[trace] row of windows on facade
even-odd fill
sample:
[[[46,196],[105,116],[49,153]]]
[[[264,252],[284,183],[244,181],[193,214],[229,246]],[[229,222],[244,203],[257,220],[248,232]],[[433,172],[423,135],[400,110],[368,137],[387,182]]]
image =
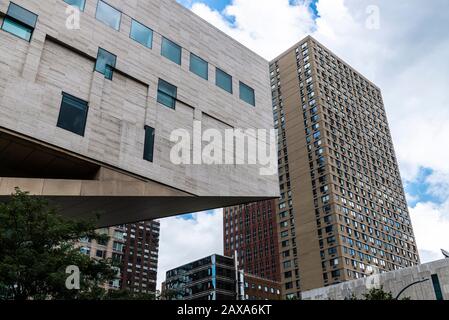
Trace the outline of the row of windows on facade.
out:
[[[37,15],[11,2],[3,22],[2,29],[29,42],[36,26],[38,17]],[[98,2],[96,18],[100,21],[118,30],[120,25],[121,17],[121,12],[101,0]],[[149,48],[152,48],[153,30],[132,19],[130,38],[140,43]],[[112,79],[113,71],[116,65],[116,56],[100,48],[98,55],[96,70],[104,74],[106,78]],[[161,55],[178,64],[181,65],[182,48],[178,45],[163,36],[162,41]],[[204,60],[192,53],[190,54],[190,71],[208,81],[208,63]],[[233,94],[232,77],[221,69],[216,67],[216,85],[229,93]],[[164,104],[171,108],[175,108],[176,94],[176,87],[165,82],[163,83],[161,93]],[[255,106],[255,94],[254,89],[240,81],[239,86],[241,100]],[[85,0],[63,0],[69,4],[84,10]]]
[[[121,17],[122,13],[105,2],[99,0],[96,13],[96,19],[104,23],[117,31],[120,29]],[[151,49],[153,40],[153,30],[137,21],[132,18],[130,38]],[[175,63],[181,66],[182,54],[182,47],[166,38],[162,36],[161,55]],[[209,80],[209,66],[208,62],[191,52],[190,57],[190,66],[189,68],[191,72],[206,80]],[[233,94],[232,76],[220,69],[216,67],[216,85],[229,93]],[[254,106],[255,106],[255,94],[254,89],[240,81],[239,85],[240,99]],[[63,0],[67,3],[78,8],[83,12],[86,0]]]

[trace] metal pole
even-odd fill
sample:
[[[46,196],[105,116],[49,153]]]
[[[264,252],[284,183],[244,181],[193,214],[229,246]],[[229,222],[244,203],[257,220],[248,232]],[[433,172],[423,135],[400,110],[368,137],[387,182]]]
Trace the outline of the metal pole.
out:
[[[395,300],[399,300],[399,298],[401,295],[403,293],[409,288],[413,286],[424,282],[429,281],[429,279],[422,279],[424,280],[420,280],[412,283],[401,290],[396,297]]]

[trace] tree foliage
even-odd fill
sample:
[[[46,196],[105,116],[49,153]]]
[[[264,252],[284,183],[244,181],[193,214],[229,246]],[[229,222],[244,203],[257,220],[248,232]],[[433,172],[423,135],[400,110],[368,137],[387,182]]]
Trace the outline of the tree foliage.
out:
[[[38,299],[103,299],[107,294],[102,286],[115,278],[117,272],[110,260],[95,260],[81,253],[75,245],[78,239],[86,237],[99,240],[105,237],[96,233],[93,221],[84,221],[68,219],[61,216],[56,208],[49,205],[47,201],[41,198],[32,196],[17,189],[15,193],[6,202],[0,203],[0,299],[13,299],[17,300]],[[77,266],[80,271],[80,290],[69,290],[66,286],[66,280],[69,275],[66,271],[67,266]]]

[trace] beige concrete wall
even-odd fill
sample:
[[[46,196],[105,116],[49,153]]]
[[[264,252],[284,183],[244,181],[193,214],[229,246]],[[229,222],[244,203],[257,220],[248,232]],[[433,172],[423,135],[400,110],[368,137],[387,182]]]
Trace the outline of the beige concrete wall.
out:
[[[372,276],[367,278],[351,281],[332,286],[303,292],[301,297],[305,300],[343,300],[350,297],[354,294],[357,298],[363,298],[363,294],[368,293],[370,289],[383,287],[384,291],[392,293],[394,298],[398,295],[402,289],[416,281],[426,279],[430,280],[411,287],[401,294],[400,298],[410,298],[413,300],[436,300],[435,291],[430,277],[434,274],[438,275],[439,280],[444,300],[449,300],[449,259],[446,259],[421,265],[414,267]]]
[[[106,1],[123,12],[120,31],[116,31],[95,19],[97,0],[87,0],[85,10],[81,15],[81,30],[66,30],[66,4],[61,0],[18,0],[14,2],[39,15],[37,25],[30,43],[0,30],[0,127],[43,142],[136,175],[197,196],[269,197],[278,196],[277,175],[260,177],[259,166],[176,166],[169,161],[169,153],[173,144],[168,140],[172,129],[183,128],[191,132],[194,119],[203,120],[207,114],[232,128],[272,128],[272,119],[268,69],[268,62],[227,36],[172,0],[136,0],[130,1],[112,0]],[[62,90],[90,102],[85,137],[81,137],[56,127],[60,107]],[[117,69],[111,82],[93,70],[99,46],[117,55]],[[175,111],[156,103],[157,84],[159,77],[177,86],[179,100]],[[154,30],[152,49],[147,48],[129,38],[132,17]],[[182,66],[178,65],[161,56],[161,34],[183,47]],[[151,163],[143,160],[144,124],[156,128],[155,161]],[[209,82],[189,71],[190,51],[209,61]],[[215,86],[215,65],[233,76],[234,95],[230,94]],[[252,107],[239,99],[239,80],[255,89],[256,107]],[[3,14],[7,11],[9,1],[1,1],[0,9]]]

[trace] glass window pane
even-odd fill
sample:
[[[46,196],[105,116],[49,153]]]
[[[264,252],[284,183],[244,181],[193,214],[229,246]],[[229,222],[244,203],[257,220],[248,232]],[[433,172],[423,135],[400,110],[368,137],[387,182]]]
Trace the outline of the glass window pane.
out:
[[[254,106],[255,106],[255,94],[253,89],[245,84],[241,82],[240,83],[240,99]]]
[[[177,87],[176,87],[165,81],[161,79],[159,80],[157,101],[162,104],[170,108],[175,109],[177,94]]]
[[[116,65],[116,56],[113,54],[101,48],[99,48],[95,68],[95,70],[103,74],[104,74],[106,79],[112,80],[113,75],[113,71]]]
[[[72,6],[77,7],[82,11],[84,11],[85,5],[85,0],[64,0],[67,4]]]
[[[151,29],[138,22],[134,20],[132,20],[131,30],[130,37],[134,40],[149,48],[152,48],[153,32]]]
[[[96,19],[115,29],[115,30],[119,30],[120,28],[121,16],[121,12],[102,1],[99,1],[98,4],[96,14]]]
[[[232,94],[233,90],[232,89],[232,78],[230,75],[218,68],[216,68],[216,85],[221,88]]]
[[[181,54],[182,50],[180,46],[173,42],[163,37],[162,42],[161,55],[178,64],[181,65]]]
[[[82,100],[68,94],[63,93],[63,97],[59,116],[57,126],[61,128],[72,132],[79,135],[84,136],[86,122],[88,109],[88,103]]]
[[[154,151],[155,135],[155,129],[147,126],[145,128],[145,135],[144,154],[144,159],[148,161],[153,162]]]
[[[30,27],[34,28],[36,25],[38,16],[35,14],[11,2],[8,8],[7,15],[8,16]]]
[[[7,17],[5,17],[2,28],[3,30],[8,32],[14,35],[27,41],[30,41],[32,35],[33,29]]]
[[[190,59],[190,71],[205,79],[206,80],[208,80],[208,63],[204,60],[197,56],[192,53],[191,52]]]

